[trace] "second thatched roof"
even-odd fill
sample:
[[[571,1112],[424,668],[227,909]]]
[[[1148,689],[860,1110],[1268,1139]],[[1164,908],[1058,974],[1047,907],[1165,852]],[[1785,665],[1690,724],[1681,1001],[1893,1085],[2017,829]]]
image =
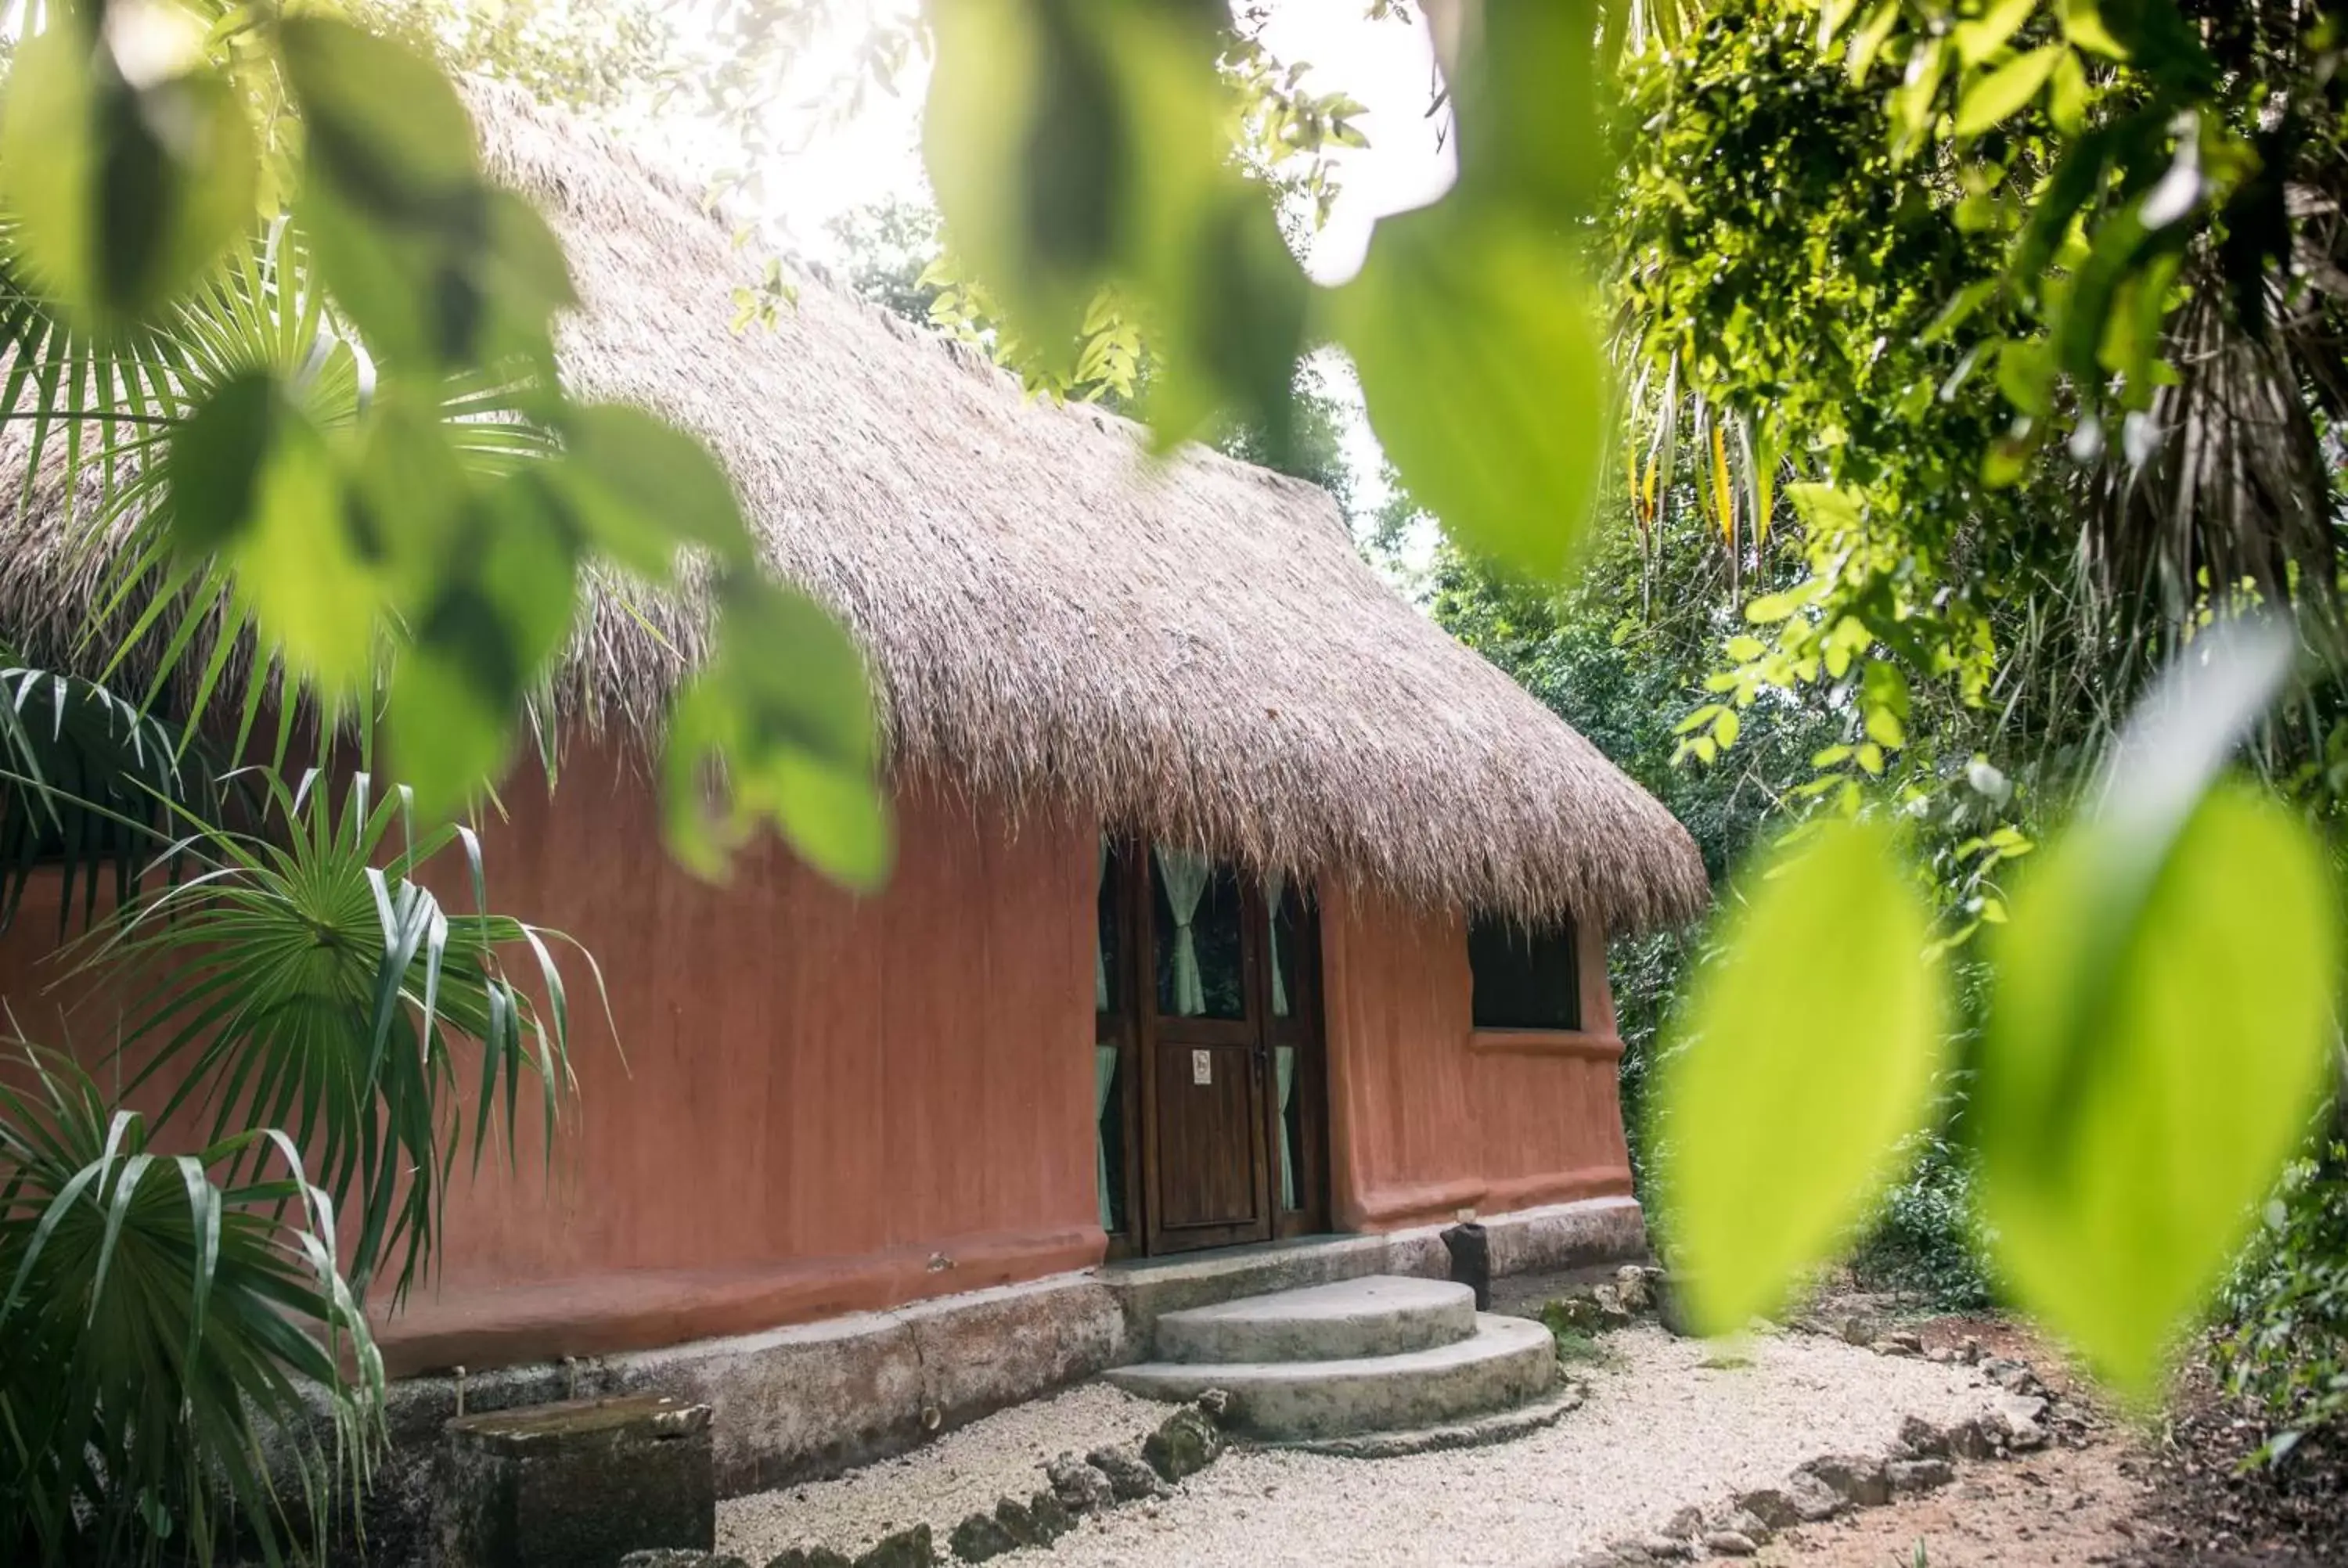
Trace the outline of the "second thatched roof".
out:
[[[644,405],[706,439],[731,472],[772,569],[834,607],[866,650],[881,692],[892,762],[1020,804],[1062,804],[1257,865],[1375,883],[1415,903],[1600,918],[1617,931],[1688,917],[1709,896],[1694,842],[1663,807],[1498,671],[1409,608],[1357,557],[1332,497],[1315,487],[1195,448],[1155,463],[1137,425],[1094,408],[1034,401],[974,350],[925,333],[810,275],[771,330],[731,331],[734,290],[751,280],[748,262],[688,191],[600,133],[499,87],[468,88],[491,170],[540,202],[565,244],[583,304],[559,338],[565,377],[578,395]],[[688,600],[591,603],[556,686],[564,705],[595,722],[650,723],[708,641],[705,609]],[[17,539],[0,578],[46,573]]]

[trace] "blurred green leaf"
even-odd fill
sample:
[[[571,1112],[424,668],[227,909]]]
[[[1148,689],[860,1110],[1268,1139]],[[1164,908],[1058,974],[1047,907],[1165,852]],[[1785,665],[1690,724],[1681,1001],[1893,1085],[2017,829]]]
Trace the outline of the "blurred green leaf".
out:
[[[2039,0],[1996,0],[1980,17],[1958,23],[1952,33],[1964,66],[1977,67],[2005,45],[2036,10]]]
[[[1585,216],[1605,161],[1599,148],[1595,48],[1601,24],[1595,0],[1504,0],[1468,11],[1472,31],[1450,86],[1457,119],[1460,169],[1456,198],[1479,206],[1517,206],[1536,220],[1569,222]]]
[[[1604,449],[1610,379],[1593,290],[1573,250],[1541,229],[1506,214],[1470,214],[1447,203],[1380,220],[1362,272],[1332,302],[1337,337],[1354,361],[1373,429],[1411,491],[1467,547],[1542,579],[1560,579],[1591,518]]]
[[[1975,1094],[1986,1203],[2004,1265],[2025,1299],[2126,1389],[2152,1392],[2166,1344],[2219,1269],[2297,1136],[2331,1041],[2339,922],[2321,852],[2296,816],[2240,785],[2209,790],[2230,753],[2273,700],[2291,670],[2297,645],[2287,626],[2221,622],[2195,640],[2137,709],[2102,770],[2093,808],[2043,857],[2013,902],[2011,938],[1997,948],[1998,976]]]
[[[257,149],[243,108],[226,80],[201,67],[139,87],[126,81],[88,12],[67,7],[52,15],[45,30],[20,42],[7,73],[5,118],[0,118],[0,203],[17,221],[14,238],[40,288],[87,330],[152,315],[214,266],[230,240],[256,219]]]
[[[875,888],[886,876],[893,854],[887,806],[878,782],[879,734],[862,656],[834,617],[801,591],[740,573],[722,582],[716,656],[679,697],[664,756],[664,800],[671,852],[705,876],[723,874],[726,856],[762,818],[773,820],[801,856],[835,879],[858,889]]]
[[[1747,901],[1730,915],[1716,955],[1695,979],[1683,1028],[1687,1044],[1660,1068],[1657,1139],[1678,1270],[1694,1321],[1706,1333],[1726,1332],[1783,1304],[1801,1271],[1823,1259],[1864,1212],[1889,1169],[1898,1141],[1923,1122],[1944,1047],[1943,979],[1926,953],[1930,918],[1900,863],[1891,829],[1875,822],[1823,822],[1749,885]]]
[[[531,204],[487,182],[479,172],[470,118],[444,74],[423,56],[333,17],[307,14],[284,20],[279,31],[287,74],[303,110],[310,146],[300,212],[334,295],[377,353],[396,366],[436,367],[550,359],[551,313],[576,301],[560,244]]]
[[[2134,846],[2093,823],[2048,853],[2013,900],[1977,1089],[1984,1211],[1999,1262],[2023,1301],[2125,1389],[2147,1397],[2157,1389],[2165,1353],[2224,1268],[2303,1128],[2335,1035],[2332,1005],[2341,930],[2320,847],[2293,813],[2243,786],[2221,785],[2203,801],[2158,866],[2147,897],[2127,898],[2136,878],[2115,870]]]
[[[434,816],[457,806],[482,780],[496,778],[507,759],[520,706],[568,635],[576,611],[578,541],[566,512],[540,473],[527,472],[479,487],[463,519],[457,553],[430,602],[414,618],[392,678],[386,732],[402,779],[414,789],[418,810]]]
[[[617,405],[590,405],[567,410],[564,422],[565,456],[554,466],[553,476],[591,541],[623,566],[655,585],[671,581],[680,547],[697,544],[726,565],[747,564],[752,546],[730,479],[702,442],[638,409]]]
[[[288,658],[328,692],[351,691],[369,675],[386,585],[351,524],[343,475],[324,435],[266,371],[239,374],[221,386],[171,438],[168,457],[174,546],[183,558],[198,562],[215,556],[234,566],[240,593]]]
[[[424,218],[435,203],[476,181],[476,147],[471,121],[446,75],[422,56],[332,15],[307,13],[286,17],[278,27],[280,54],[291,87],[303,110],[310,176],[333,185],[351,203],[371,215]]]
[[[2070,51],[2061,44],[2048,44],[2014,57],[1966,87],[1960,99],[1955,118],[1955,133],[1962,138],[1979,137],[2026,106],[2043,87],[2060,58],[2066,57]]]

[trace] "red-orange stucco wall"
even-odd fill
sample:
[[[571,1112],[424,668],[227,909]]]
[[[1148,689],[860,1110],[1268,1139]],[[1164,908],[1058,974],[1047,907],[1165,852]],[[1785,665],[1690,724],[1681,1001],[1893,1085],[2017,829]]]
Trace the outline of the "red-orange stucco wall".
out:
[[[648,788],[604,751],[576,745],[554,795],[526,781],[505,792],[512,818],[484,835],[492,905],[576,937],[601,964],[621,1047],[614,1050],[582,964],[569,964],[579,1098],[551,1172],[525,1137],[521,1170],[453,1183],[437,1289],[420,1290],[382,1336],[395,1368],[484,1365],[742,1332],[1077,1267],[1100,1258],[1093,1157],[1092,1009],[1094,827],[1032,816],[1012,833],[1001,815],[931,791],[900,795],[898,868],[882,894],[860,899],[829,885],[771,842],[738,859],[726,886],[697,882],[666,856]]]
[[[1620,1048],[1605,973],[1604,933],[1585,923],[1579,945],[1584,1030],[1575,1035],[1479,1034],[1473,1030],[1464,917],[1455,914],[1413,912],[1375,893],[1336,886],[1324,890],[1323,919],[1334,1214],[1340,1229],[1381,1230],[1450,1219],[1464,1208],[1488,1214],[1632,1190],[1616,1081]]]

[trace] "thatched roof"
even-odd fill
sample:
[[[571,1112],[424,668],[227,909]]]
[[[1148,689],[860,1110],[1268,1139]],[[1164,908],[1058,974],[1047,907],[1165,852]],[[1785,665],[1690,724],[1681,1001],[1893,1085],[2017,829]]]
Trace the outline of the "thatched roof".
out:
[[[1209,845],[1251,863],[1369,880],[1417,903],[1601,917],[1616,930],[1687,917],[1708,896],[1694,843],[1663,807],[1505,676],[1405,604],[1356,555],[1332,497],[1317,487],[1195,448],[1153,463],[1136,425],[1095,408],[1035,402],[975,351],[915,328],[811,274],[773,330],[730,331],[733,292],[752,265],[688,190],[599,134],[502,87],[469,88],[492,172],[538,200],[564,241],[585,307],[560,334],[564,374],[578,394],[647,406],[705,437],[731,471],[774,569],[834,606],[863,644],[880,680],[894,764],[1026,804],[1072,804],[1163,837]],[[653,716],[705,642],[706,620],[690,600],[646,606],[659,638],[615,602],[593,603],[557,686],[566,706],[594,721]]]

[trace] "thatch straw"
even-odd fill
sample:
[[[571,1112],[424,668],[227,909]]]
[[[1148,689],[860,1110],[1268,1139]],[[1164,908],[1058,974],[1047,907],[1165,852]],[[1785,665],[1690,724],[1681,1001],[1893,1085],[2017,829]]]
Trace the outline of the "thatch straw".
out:
[[[835,607],[867,650],[883,695],[894,764],[1025,807],[1066,806],[1258,865],[1373,882],[1416,903],[1598,918],[1618,931],[1689,917],[1708,897],[1700,859],[1681,825],[1571,729],[1398,599],[1355,554],[1332,498],[1319,488],[1198,449],[1153,464],[1134,425],[1094,408],[1035,402],[974,351],[916,329],[810,274],[773,330],[730,331],[733,292],[751,266],[688,192],[597,132],[499,87],[469,87],[492,172],[537,199],[564,241],[586,308],[561,332],[563,371],[577,395],[645,405],[709,440],[733,476],[774,569]],[[556,685],[563,707],[591,722],[647,723],[706,642],[701,605],[594,598]],[[0,602],[22,606],[58,589],[18,538],[0,576]]]

